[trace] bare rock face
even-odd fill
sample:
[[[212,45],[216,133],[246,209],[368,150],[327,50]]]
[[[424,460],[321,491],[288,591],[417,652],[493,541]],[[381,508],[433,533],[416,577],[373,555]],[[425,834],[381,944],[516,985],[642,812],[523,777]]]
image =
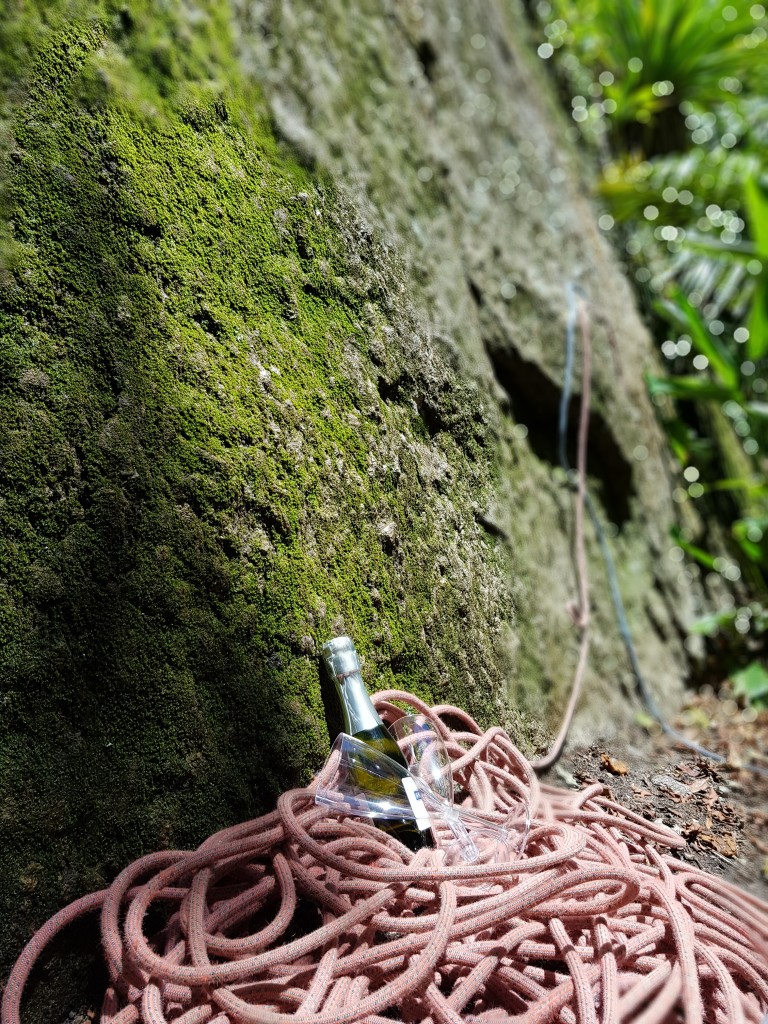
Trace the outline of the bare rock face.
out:
[[[21,6],[4,25],[2,190],[9,217],[0,230],[1,405],[0,462],[0,869],[1,963],[11,963],[34,928],[65,903],[103,885],[137,855],[159,847],[195,846],[215,829],[271,808],[280,790],[308,780],[327,754],[329,734],[317,655],[323,641],[343,631],[356,639],[371,688],[403,686],[431,701],[461,704],[484,724],[501,723],[530,751],[544,747],[547,729],[557,721],[575,661],[572,494],[557,459],[557,411],[563,384],[568,285],[590,296],[595,359],[589,484],[606,522],[643,668],[661,702],[674,702],[687,667],[681,631],[693,608],[693,590],[666,557],[673,506],[661,439],[641,379],[652,353],[614,256],[595,225],[580,157],[569,145],[547,81],[528,44],[522,14],[502,0],[476,4],[253,2],[108,7],[51,0],[43,15]],[[595,636],[580,733],[622,725],[631,683],[594,538],[589,532]],[[54,1019],[42,996],[27,1019]]]
[[[565,331],[575,292],[589,297],[594,371],[589,456],[590,487],[605,523],[642,666],[661,704],[673,704],[689,658],[680,640],[696,606],[689,580],[669,558],[668,528],[675,518],[664,444],[644,388],[643,373],[654,364],[647,337],[615,255],[596,224],[596,212],[588,197],[588,170],[567,138],[565,117],[554,106],[552,88],[529,43],[526,20],[517,4],[407,3],[314,4],[258,0],[238,4],[239,45],[245,61],[264,87],[278,132],[309,163],[329,173],[349,191],[366,217],[384,231],[407,268],[404,285],[425,335],[457,372],[480,390],[493,424],[494,491],[475,517],[501,543],[516,616],[505,623],[504,685],[512,706],[552,722],[556,718],[573,669],[576,646],[568,608],[575,594],[572,554],[572,502],[558,458],[557,423],[565,366]],[[593,532],[589,530],[595,636],[584,702],[574,730],[581,738],[622,727],[633,685]],[[570,421],[572,438],[580,387],[578,360]]]

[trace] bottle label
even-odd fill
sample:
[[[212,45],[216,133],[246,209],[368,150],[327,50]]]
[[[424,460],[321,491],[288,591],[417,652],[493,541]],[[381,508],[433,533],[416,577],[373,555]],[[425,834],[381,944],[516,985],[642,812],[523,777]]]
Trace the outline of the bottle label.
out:
[[[421,793],[419,791],[414,780],[407,776],[402,779],[402,785],[413,811],[418,829],[422,831],[430,827],[430,817],[424,805]]]

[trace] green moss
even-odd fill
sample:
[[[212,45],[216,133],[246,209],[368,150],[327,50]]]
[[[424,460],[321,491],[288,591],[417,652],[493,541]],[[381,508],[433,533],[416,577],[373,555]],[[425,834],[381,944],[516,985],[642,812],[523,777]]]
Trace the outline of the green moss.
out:
[[[343,628],[358,638],[373,683],[398,684],[435,699],[452,699],[487,717],[496,619],[511,613],[504,593],[482,593],[471,562],[499,558],[473,521],[471,509],[488,487],[485,420],[478,398],[445,368],[421,357],[405,307],[393,307],[386,292],[399,273],[376,239],[362,231],[330,183],[311,179],[273,141],[256,92],[233,71],[224,2],[199,11],[135,3],[56,21],[23,51],[25,78],[13,116],[6,186],[14,238],[0,302],[3,435],[0,441],[0,645],[3,714],[0,718],[0,915],[13,922],[0,948],[3,964],[13,959],[34,924],[68,900],[109,880],[129,860],[161,845],[195,845],[214,829],[268,808],[281,789],[307,780],[328,749],[316,653],[321,641]],[[419,446],[441,465],[428,479]],[[467,670],[484,663],[481,687]]]

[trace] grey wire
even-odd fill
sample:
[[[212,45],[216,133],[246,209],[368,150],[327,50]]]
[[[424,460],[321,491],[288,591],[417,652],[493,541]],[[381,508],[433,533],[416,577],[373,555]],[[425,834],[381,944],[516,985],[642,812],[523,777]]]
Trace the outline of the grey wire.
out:
[[[659,708],[640,667],[635,645],[619,586],[618,577],[601,520],[585,481],[586,506],[598,541],[605,567],[619,632],[622,638],[639,694],[647,711],[669,737],[700,755],[721,764],[727,762],[725,757],[688,739],[671,726]],[[568,411],[573,383],[573,369],[575,350],[575,331],[578,307],[577,296],[589,301],[580,288],[569,281],[566,287],[568,310],[566,325],[566,356],[558,422],[558,444],[560,463],[572,485],[573,472],[567,456],[567,441]],[[755,774],[768,778],[768,770],[753,764],[740,766]]]

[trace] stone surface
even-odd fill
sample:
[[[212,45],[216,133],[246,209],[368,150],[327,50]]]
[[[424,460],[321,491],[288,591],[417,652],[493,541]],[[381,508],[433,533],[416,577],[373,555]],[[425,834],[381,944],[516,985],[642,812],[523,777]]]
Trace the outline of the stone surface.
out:
[[[661,705],[676,701],[689,659],[680,639],[696,610],[696,599],[670,554],[669,526],[675,518],[664,442],[645,391],[643,373],[654,365],[649,340],[589,197],[589,166],[568,139],[566,116],[554,106],[552,85],[528,38],[530,30],[519,3],[465,4],[451,0],[431,4],[362,2],[356,5],[244,0],[236,5],[239,48],[265,90],[279,134],[306,160],[345,184],[370,222],[383,226],[406,267],[405,286],[426,334],[463,377],[474,381],[492,412],[495,486],[488,506],[479,510],[492,535],[500,537],[517,618],[507,621],[505,680],[511,704],[554,722],[572,675],[577,650],[568,608],[574,599],[571,498],[558,463],[557,418],[563,380],[569,285],[591,299],[594,354],[593,401],[589,455],[590,485],[606,524],[642,666]],[[594,636],[584,703],[573,732],[581,740],[622,727],[634,686],[617,628],[596,543],[590,542]],[[579,391],[577,364],[573,407]]]
[[[481,5],[382,3],[109,4],[56,1],[38,15],[22,4],[2,26],[3,197],[10,216],[2,231],[0,451],[0,913],[4,921],[0,958],[7,966],[36,925],[69,900],[102,885],[134,857],[155,847],[197,844],[214,829],[271,807],[279,790],[306,781],[326,755],[329,730],[316,654],[322,641],[344,630],[356,638],[371,687],[399,685],[432,700],[462,704],[485,725],[500,721],[527,750],[541,749],[562,705],[577,649],[568,607],[576,594],[571,553],[572,497],[557,463],[556,419],[563,372],[567,281],[592,296],[596,360],[590,484],[606,519],[642,663],[659,698],[673,703],[687,669],[681,634],[696,597],[666,556],[673,511],[663,446],[641,379],[651,348],[587,196],[588,169],[569,142],[519,9],[497,0]],[[590,537],[595,637],[579,734],[619,725],[631,712],[629,675],[594,542]],[[50,1020],[54,1003],[39,996],[28,1019]]]

